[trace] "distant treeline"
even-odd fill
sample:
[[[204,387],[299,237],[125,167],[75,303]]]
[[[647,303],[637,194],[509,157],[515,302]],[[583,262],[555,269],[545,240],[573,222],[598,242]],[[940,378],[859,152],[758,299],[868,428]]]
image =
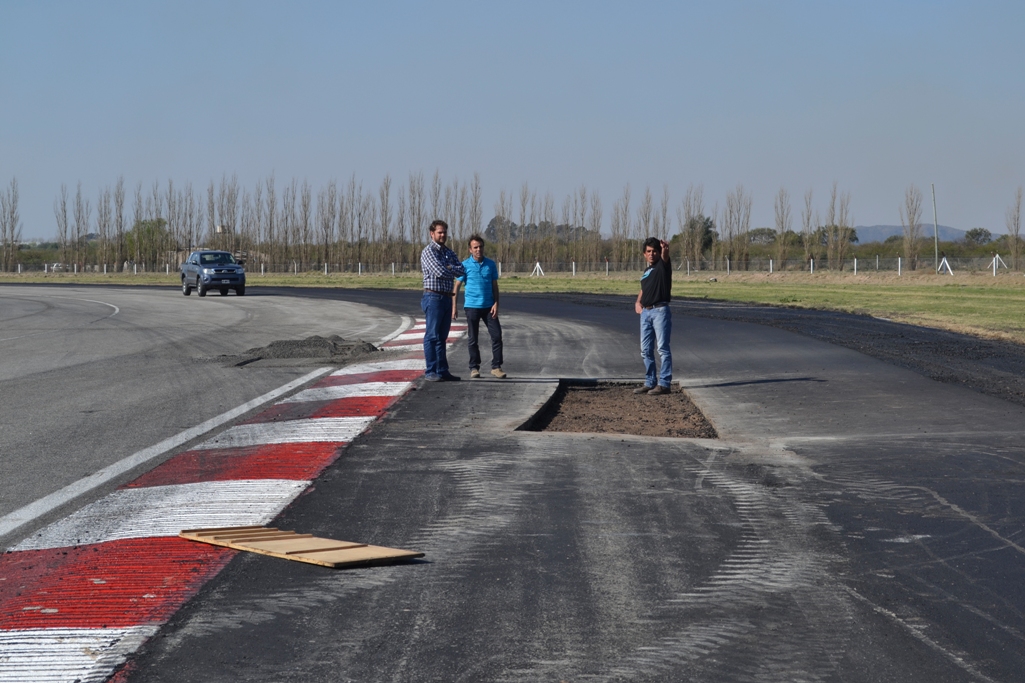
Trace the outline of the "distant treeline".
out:
[[[485,227],[479,174],[465,182],[444,182],[437,171],[428,179],[419,171],[397,184],[387,174],[378,186],[370,188],[354,175],[344,183],[331,182],[317,188],[296,179],[280,183],[273,175],[243,188],[235,176],[225,176],[201,189],[172,182],[127,187],[123,178],[101,189],[93,200],[85,196],[79,182],[73,195],[62,185],[53,205],[57,238],[51,248],[18,249],[21,231],[16,180],[0,192],[0,223],[4,270],[38,259],[65,267],[110,265],[119,270],[127,263],[149,270],[177,268],[192,248],[223,248],[242,256],[249,266],[294,270],[349,269],[359,263],[378,270],[390,264],[418,264],[431,221],[438,217],[450,223],[450,245],[465,256],[468,236],[483,234],[490,257],[512,264],[576,262],[589,269],[609,261],[622,267],[641,267],[641,242],[649,236],[670,240],[675,258],[719,269],[728,260],[733,268],[743,270],[752,258],[773,258],[777,264],[816,261],[818,267],[841,268],[851,256],[902,255],[913,268],[928,242],[921,227],[921,192],[909,185],[900,213],[904,234],[873,247],[858,244],[851,214],[851,197],[834,183],[824,205],[815,207],[812,190],[805,192],[796,227],[788,191],[782,187],[774,198],[775,228],[750,228],[752,198],[741,184],[728,193],[723,203],[706,210],[702,186],[690,186],[674,206],[667,185],[656,198],[649,187],[637,198],[628,184],[610,208],[607,233],[601,194],[582,186],[557,204],[553,193],[540,194],[526,182],[514,193],[500,191],[492,218]],[[991,245],[992,237],[984,228],[969,231],[961,243],[944,243],[961,255],[977,255],[978,250],[1004,249],[1017,269],[1021,250],[1020,228],[1021,188],[1007,213],[1008,233]]]

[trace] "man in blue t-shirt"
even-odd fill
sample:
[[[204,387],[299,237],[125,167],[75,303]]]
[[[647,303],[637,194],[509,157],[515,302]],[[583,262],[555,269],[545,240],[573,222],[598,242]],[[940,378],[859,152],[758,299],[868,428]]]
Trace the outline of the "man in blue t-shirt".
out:
[[[495,262],[484,256],[484,239],[479,235],[475,234],[468,239],[470,255],[462,264],[466,273],[456,279],[454,286],[452,320],[458,319],[457,301],[460,285],[465,283],[464,310],[466,315],[470,374],[471,378],[479,378],[481,360],[478,342],[479,322],[484,321],[491,339],[492,353],[492,365],[491,374],[500,380],[508,375],[502,370],[503,360],[503,352],[501,328],[498,318],[499,297],[498,278],[498,270]]]

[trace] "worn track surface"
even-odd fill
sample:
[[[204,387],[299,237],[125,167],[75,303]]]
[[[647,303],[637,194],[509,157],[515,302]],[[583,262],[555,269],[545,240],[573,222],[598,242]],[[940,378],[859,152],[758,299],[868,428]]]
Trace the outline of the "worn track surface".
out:
[[[674,304],[674,372],[723,437],[717,441],[515,431],[553,390],[555,377],[639,377],[636,318],[623,299],[503,297],[503,307],[508,379],[424,385],[363,437],[277,520],[287,528],[425,551],[426,561],[393,567],[334,571],[241,554],[129,663],[124,676],[132,681],[297,680],[382,681],[484,680],[911,681],[1017,680],[1025,666],[1025,596],[1021,589],[1025,411],[1021,406],[834,344],[776,327],[729,320],[714,305]],[[311,297],[341,297],[409,315],[416,312],[417,293],[311,292]],[[823,327],[843,330],[847,318],[834,315]],[[451,367],[459,369],[465,348],[456,346]]]

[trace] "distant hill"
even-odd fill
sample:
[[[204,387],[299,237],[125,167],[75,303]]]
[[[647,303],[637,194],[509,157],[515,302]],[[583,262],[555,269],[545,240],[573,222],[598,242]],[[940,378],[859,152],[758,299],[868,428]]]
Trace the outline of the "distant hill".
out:
[[[903,227],[899,225],[875,225],[871,226],[855,226],[859,244],[874,242],[882,242],[894,235],[903,235]],[[942,225],[938,225],[939,239],[943,241],[955,241],[963,239],[965,231]],[[933,237],[933,223],[922,222],[922,237]]]

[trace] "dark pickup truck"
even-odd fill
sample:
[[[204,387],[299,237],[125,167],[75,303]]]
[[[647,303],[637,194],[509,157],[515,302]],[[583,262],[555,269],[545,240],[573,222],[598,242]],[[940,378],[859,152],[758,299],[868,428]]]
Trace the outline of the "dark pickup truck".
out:
[[[193,288],[197,290],[198,295],[202,297],[211,289],[218,290],[225,297],[232,288],[239,297],[245,295],[245,272],[243,266],[237,262],[231,253],[224,251],[202,250],[191,253],[181,269],[182,294],[186,296],[190,295]]]

